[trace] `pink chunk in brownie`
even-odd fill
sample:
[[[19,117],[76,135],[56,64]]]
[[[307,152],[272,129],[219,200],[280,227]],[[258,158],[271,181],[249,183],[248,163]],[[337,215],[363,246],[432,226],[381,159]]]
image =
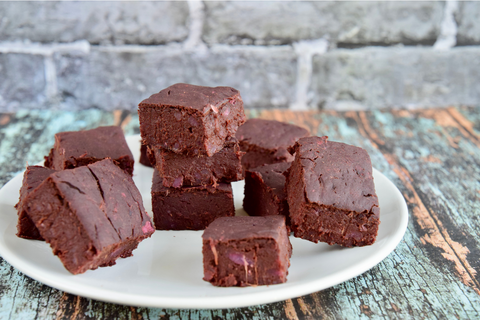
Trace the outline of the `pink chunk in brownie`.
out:
[[[292,249],[288,236],[284,216],[264,216],[254,217],[246,216],[218,218],[207,227],[202,235],[203,241],[203,248],[204,280],[221,287],[240,286],[272,285],[286,282]]]

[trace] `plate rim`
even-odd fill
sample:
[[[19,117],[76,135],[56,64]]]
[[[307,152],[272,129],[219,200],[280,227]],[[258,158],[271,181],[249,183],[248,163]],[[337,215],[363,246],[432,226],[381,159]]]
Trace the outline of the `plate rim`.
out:
[[[142,307],[191,309],[218,309],[244,307],[275,302],[294,298],[326,289],[349,280],[362,274],[377,265],[393,252],[403,238],[408,225],[408,208],[405,199],[397,187],[384,175],[373,167],[374,179],[382,179],[389,187],[396,196],[395,199],[400,200],[400,223],[395,233],[386,246],[381,247],[370,259],[362,260],[359,264],[348,267],[325,278],[321,278],[310,282],[289,284],[288,280],[283,284],[268,286],[261,286],[259,292],[241,292],[242,288],[238,288],[239,294],[216,297],[166,297],[133,294],[126,292],[119,292],[103,288],[92,288],[91,286],[77,283],[72,288],[71,281],[62,282],[63,275],[58,279],[49,277],[49,272],[44,270],[36,271],[34,265],[25,265],[17,255],[9,249],[4,239],[4,229],[0,230],[0,254],[7,262],[26,275],[46,285],[75,295],[106,302],[118,304]],[[138,159],[139,155],[140,135],[126,136],[130,148],[135,158],[135,166],[139,164]],[[15,179],[22,179],[23,171],[7,182],[0,190],[0,195],[9,187],[16,182]],[[273,287],[281,290],[266,290]],[[30,241],[25,239],[17,238],[22,241]],[[224,288],[218,288],[219,292]]]

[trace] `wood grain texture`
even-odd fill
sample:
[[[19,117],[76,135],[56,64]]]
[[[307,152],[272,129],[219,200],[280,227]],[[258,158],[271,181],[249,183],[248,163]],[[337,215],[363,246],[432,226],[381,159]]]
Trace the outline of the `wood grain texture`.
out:
[[[443,109],[411,111],[406,110],[362,112],[298,112],[271,110],[249,112],[249,116],[295,123],[306,128],[314,135],[328,135],[330,140],[344,142],[365,148],[371,156],[374,167],[387,176],[399,189],[407,200],[410,216],[407,232],[396,250],[378,265],[360,276],[328,289],[305,296],[280,302],[243,308],[216,310],[189,310],[141,308],[111,304],[70,295],[41,284],[23,275],[1,259],[0,264],[0,319],[244,319],[448,319],[452,318],[467,319],[480,318],[480,154],[480,112],[474,108],[447,108]],[[78,112],[20,112],[16,114],[0,114],[0,180],[1,186],[22,170],[27,162],[31,164],[41,161],[53,144],[53,133],[62,131],[92,128],[101,125],[120,125],[129,134],[138,133],[138,115],[124,112],[107,113],[96,110]]]

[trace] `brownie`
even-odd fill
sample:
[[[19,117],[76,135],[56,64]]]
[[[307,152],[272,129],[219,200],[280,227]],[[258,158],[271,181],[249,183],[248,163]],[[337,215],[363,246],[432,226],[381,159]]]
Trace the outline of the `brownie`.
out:
[[[243,207],[248,214],[252,216],[283,215],[287,217],[287,226],[289,225],[288,218],[288,206],[285,188],[285,181],[286,179],[284,174],[289,168],[291,163],[287,162],[281,162],[283,163],[268,164],[255,168],[245,170],[245,179]]]
[[[56,171],[51,169],[39,166],[28,166],[24,173],[22,186],[20,190],[19,202],[15,206],[18,212],[17,236],[26,239],[43,240],[38,230],[24,208],[24,199],[50,175]]]
[[[219,217],[234,216],[235,212],[232,189],[230,183],[219,183],[216,187],[212,186],[197,186],[191,187],[171,188],[163,186],[162,178],[155,169],[153,177],[152,190],[152,206],[155,228],[158,230],[203,230],[213,221]]]
[[[295,146],[295,158],[288,172],[286,183],[287,196],[291,226],[295,236],[315,242],[321,241],[330,244],[337,244],[348,247],[370,245],[374,243],[378,232],[380,209],[374,186],[371,161],[367,152],[361,148],[337,142],[327,141],[327,137],[310,137],[300,139]]]
[[[144,165],[149,167],[153,167],[155,164],[155,159],[150,159],[150,157],[148,155],[148,146],[141,144],[140,151],[140,155],[139,162]]]
[[[131,175],[133,174],[134,160],[132,153],[128,147],[122,128],[115,126],[106,126],[89,130],[79,131],[63,132],[55,134],[55,142],[53,147],[50,152],[49,156],[45,157],[45,166],[57,170],[70,169],[90,164],[110,157],[114,162],[117,165],[126,172]]]
[[[108,159],[69,170],[58,171],[52,174],[24,199],[24,207],[41,234],[68,271],[75,275],[97,267],[114,265],[117,258],[130,256],[140,241],[150,236],[154,231],[151,221],[144,209],[142,198],[131,177],[115,165],[112,160]]]
[[[240,286],[272,285],[286,282],[292,249],[288,236],[284,216],[275,216],[253,217],[247,216],[218,218],[206,228],[202,236],[203,240],[203,248],[204,280],[221,287]]]
[[[243,154],[240,150],[238,142],[235,138],[231,138],[226,144],[225,147],[211,157],[202,155],[191,157],[184,154],[178,154],[174,152],[163,149],[159,149],[149,150],[151,160],[156,163],[156,168],[163,178],[163,185],[167,187],[197,186],[206,185],[215,185],[220,182],[226,183],[243,180],[243,171],[241,163],[241,158]]]
[[[162,148],[178,153],[184,153],[190,155],[206,155],[211,156],[222,149],[228,137],[234,137],[238,127],[245,122],[245,117],[242,98],[236,89],[229,87],[206,87],[180,83],[171,86],[148,98],[140,103],[138,111],[140,123],[140,130],[143,142],[153,148]]]
[[[245,169],[254,168],[264,164],[269,164],[281,162],[289,162],[293,161],[293,157],[290,151],[294,146],[296,141],[303,137],[309,136],[309,132],[305,129],[298,126],[277,121],[260,119],[249,119],[237,130],[236,137],[239,141],[240,145],[242,151],[246,152],[242,159],[242,164]]]

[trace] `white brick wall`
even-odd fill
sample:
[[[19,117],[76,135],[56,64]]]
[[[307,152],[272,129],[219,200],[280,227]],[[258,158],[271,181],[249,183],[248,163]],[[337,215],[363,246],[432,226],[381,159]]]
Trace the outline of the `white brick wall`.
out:
[[[434,42],[439,33],[443,10],[443,2],[394,2],[390,1],[376,2],[312,2],[308,1],[300,2],[205,2],[206,15],[203,39],[209,44],[221,42],[236,44],[269,44],[290,43],[300,40],[326,38],[333,43],[352,44],[360,44],[381,43],[386,44],[403,43]]]
[[[372,47],[368,47],[355,50],[336,50],[313,58],[313,73],[310,91],[312,98],[312,104],[328,109],[342,110],[349,109],[362,109],[395,108],[417,108],[454,105],[458,104],[473,105],[480,105],[480,47],[459,47],[443,51],[438,51],[423,47],[385,48]]]
[[[480,105],[480,2],[442,2],[291,2],[285,1],[251,2],[238,1],[216,2],[192,1],[185,2],[0,2],[0,112],[28,109],[52,108],[74,110],[89,108],[135,110],[141,100],[171,84],[181,82],[213,86],[226,85],[240,89],[247,108],[287,108],[298,110],[322,108],[335,109],[356,109],[445,106],[455,104]]]
[[[187,21],[189,14],[188,2],[114,2],[110,1],[78,2],[68,1],[62,2],[46,2],[0,2],[0,40],[9,40],[28,39],[33,42],[73,42],[79,40],[86,40],[93,44],[100,44],[104,45],[113,44],[160,44],[175,41],[184,41],[188,35]]]

